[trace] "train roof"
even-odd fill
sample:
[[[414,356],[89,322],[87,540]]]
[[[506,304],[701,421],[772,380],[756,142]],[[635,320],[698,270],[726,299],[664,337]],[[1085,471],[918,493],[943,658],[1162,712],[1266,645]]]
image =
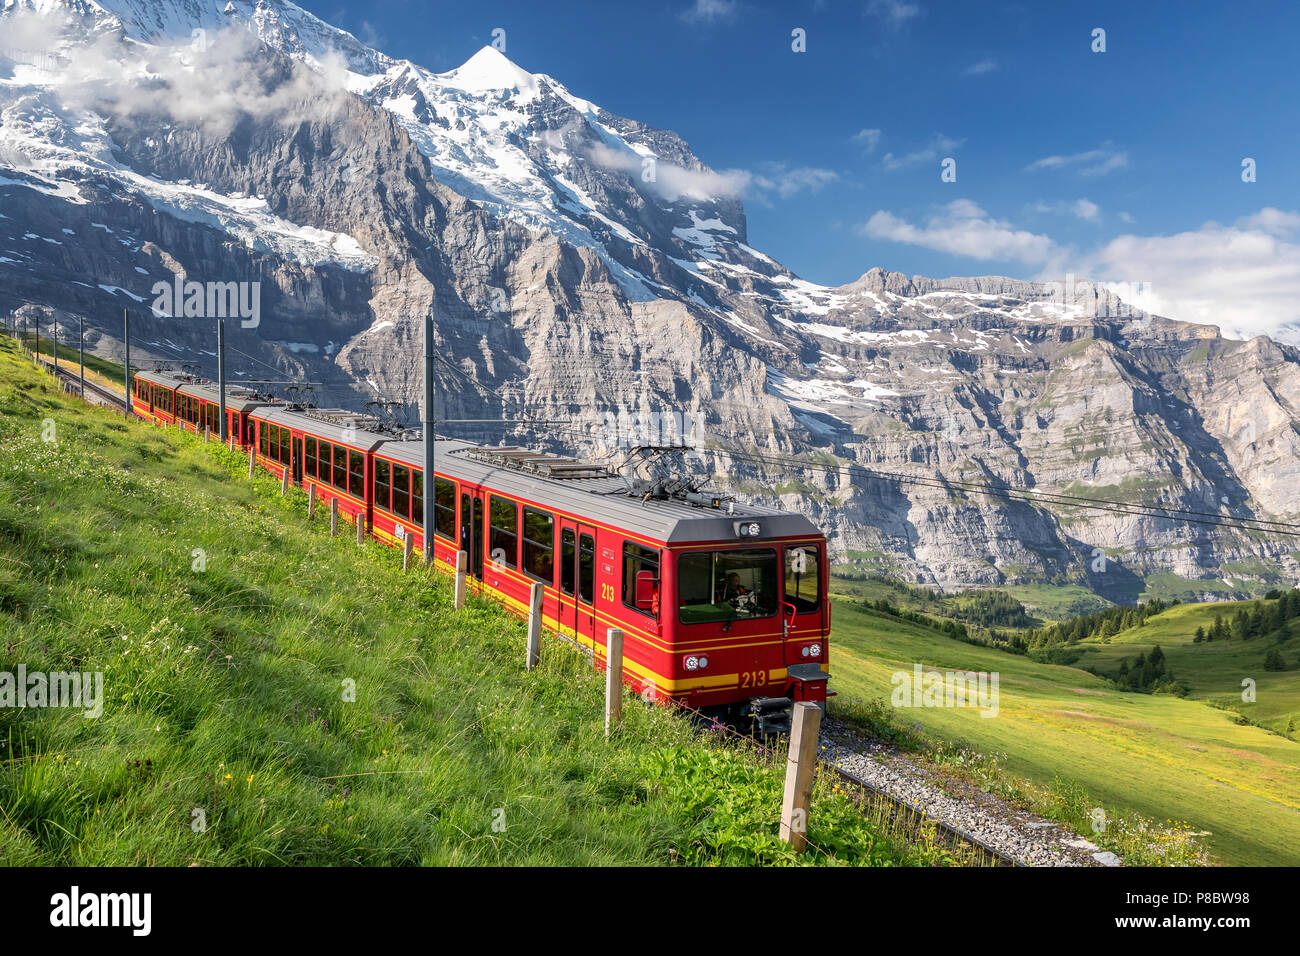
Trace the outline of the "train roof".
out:
[[[820,536],[821,532],[805,515],[735,501],[731,511],[692,504],[680,499],[643,499],[629,495],[627,481],[616,475],[593,476],[579,465],[565,477],[534,473],[471,457],[470,453],[479,450],[491,453],[504,450],[453,439],[438,439],[435,444],[435,466],[438,473],[607,525],[634,530],[647,537],[673,545],[701,541],[731,541],[759,545],[767,538]],[[424,469],[424,441],[400,438],[365,427],[375,419],[342,410],[308,409],[257,399],[254,393],[227,386],[227,405],[242,410],[255,408],[254,417]],[[136,376],[217,402],[217,387],[209,382],[200,382],[172,373],[140,373]],[[741,536],[739,527],[757,522],[761,532],[755,537]],[[237,406],[232,390],[254,395]]]
[[[761,543],[764,538],[822,535],[819,529],[804,515],[761,506],[735,503],[732,511],[696,505],[677,499],[642,499],[629,495],[626,481],[620,477],[552,477],[524,472],[470,457],[471,452],[484,447],[460,440],[439,439],[434,446],[436,472],[478,485],[482,485],[605,524],[630,529],[669,544],[727,540]],[[378,448],[375,453],[422,468],[424,464],[424,442],[389,440]],[[758,538],[741,537],[737,526],[756,522],[761,526]]]
[[[133,377],[172,389],[176,389],[179,393],[203,398],[213,404],[218,404],[220,400],[220,390],[218,384],[171,372],[139,371]],[[237,384],[227,383],[226,394],[226,404],[228,409],[245,412],[262,405],[270,405],[274,402],[245,387]]]
[[[323,439],[367,452],[373,451],[392,436],[368,430],[361,424],[367,417],[341,412],[331,420],[324,415],[332,410],[308,410],[286,406],[269,406],[256,410],[254,417],[275,424],[303,431]],[[354,419],[358,424],[351,428],[345,423]]]

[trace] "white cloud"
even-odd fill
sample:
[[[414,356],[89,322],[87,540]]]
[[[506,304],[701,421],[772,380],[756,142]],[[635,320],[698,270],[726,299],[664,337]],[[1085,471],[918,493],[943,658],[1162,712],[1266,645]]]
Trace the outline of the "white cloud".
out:
[[[736,16],[741,6],[739,0],[695,0],[694,4],[680,14],[682,20],[694,23],[711,23],[730,20]]]
[[[1285,212],[1269,206],[1256,213],[1237,220],[1236,225],[1240,228],[1251,230],[1256,230],[1285,237],[1300,230],[1300,214],[1292,212]]]
[[[1090,177],[1099,176],[1129,165],[1129,159],[1126,152],[1116,150],[1109,144],[1103,144],[1099,148],[1075,154],[1048,156],[1035,161],[1025,168],[1031,172],[1046,169],[1072,169],[1082,176]]]
[[[261,48],[259,40],[244,29],[232,27],[204,34],[204,44],[182,39],[146,47],[124,41],[114,34],[102,34],[92,43],[79,45],[75,56],[59,69],[54,84],[62,108],[86,109],[107,115],[167,118],[178,123],[202,125],[211,136],[226,135],[243,117],[278,121],[286,125],[330,118],[346,98],[346,70],[342,56],[330,55],[317,62],[318,71],[294,61],[287,77],[280,74],[280,66],[258,55]],[[60,49],[74,24],[54,17],[18,15],[5,21],[35,49]]]
[[[1072,215],[1082,220],[1093,222],[1099,221],[1100,209],[1099,205],[1086,198],[1081,198],[1073,201],[1049,202],[1041,201],[1035,204],[1034,211],[1040,213],[1065,214]]]
[[[986,58],[973,64],[964,71],[965,75],[981,75],[998,70],[999,65],[996,59],[990,58]]]
[[[752,177],[751,184],[761,190],[775,191],[782,199],[787,199],[803,191],[817,192],[824,186],[839,179],[839,175],[835,171],[816,167],[798,167],[787,170],[781,163],[765,168],[763,173]]]
[[[868,153],[874,152],[878,145],[882,135],[882,130],[875,128],[864,128],[851,137],[852,142],[861,147]]]
[[[935,134],[927,144],[900,156],[891,152],[884,155],[881,159],[882,166],[888,170],[895,170],[922,163],[934,161],[953,152],[965,144],[965,139],[956,139],[940,134]]]
[[[1194,230],[1167,236],[1119,236],[1094,253],[1077,272],[1150,287],[1134,304],[1149,311],[1179,320],[1218,325],[1228,337],[1247,338],[1262,334],[1275,335],[1300,344],[1300,250],[1300,213],[1267,208],[1227,226],[1211,221]]]
[[[587,151],[588,157],[598,164],[610,169],[622,170],[632,176],[635,182],[671,203],[682,197],[702,200],[739,197],[755,178],[752,173],[739,169],[716,171],[707,169],[695,170],[685,168],[661,159],[655,163],[655,179],[649,183],[643,179],[643,156],[614,148],[597,141]]]
[[[919,5],[901,0],[870,0],[865,9],[865,13],[878,19],[892,27],[898,27],[921,14],[921,9]]]
[[[669,202],[683,198],[704,200],[750,196],[762,200],[771,193],[785,200],[803,191],[816,192],[829,183],[839,179],[839,174],[832,170],[806,166],[789,168],[782,163],[764,164],[759,172],[737,169],[716,171],[707,169],[693,170],[660,159],[655,163],[655,180],[647,182],[642,175],[644,158],[638,154],[616,149],[597,141],[586,150],[586,155],[594,162],[608,169],[620,170],[631,176],[637,185]]]
[[[912,224],[885,210],[878,211],[860,228],[863,233],[873,238],[901,242],[951,254],[982,260],[1011,260],[1034,266],[1045,266],[1059,260],[1064,251],[1050,237],[1018,229],[1008,222],[991,218],[975,202],[960,199],[944,205],[922,225]]]

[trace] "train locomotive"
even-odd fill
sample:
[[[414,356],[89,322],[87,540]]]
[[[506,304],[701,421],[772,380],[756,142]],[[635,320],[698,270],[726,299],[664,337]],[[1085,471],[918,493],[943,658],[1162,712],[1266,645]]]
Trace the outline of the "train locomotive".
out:
[[[830,612],[826,539],[806,516],[738,503],[671,481],[630,481],[598,465],[516,448],[487,447],[439,437],[435,446],[433,561],[443,571],[453,571],[460,551],[467,553],[467,587],[526,615],[533,583],[543,584],[543,625],[584,648],[603,666],[607,628],[624,630],[623,681],[644,695],[768,733],[787,729],[791,704],[799,700],[823,704],[827,697]],[[424,549],[424,442],[362,414],[295,405],[236,387],[227,389],[228,434],[241,449],[253,450],[257,465],[305,490],[314,486],[320,502],[337,500],[340,513],[386,544]],[[198,431],[219,429],[219,390],[210,382],[165,372],[140,372],[135,376],[131,407],[139,418]]]

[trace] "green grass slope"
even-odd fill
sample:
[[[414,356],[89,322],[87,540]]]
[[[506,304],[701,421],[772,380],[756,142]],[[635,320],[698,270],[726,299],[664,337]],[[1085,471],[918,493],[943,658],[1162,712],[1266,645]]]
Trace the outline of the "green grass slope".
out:
[[[1229,625],[1238,609],[1256,607],[1254,601],[1180,604],[1148,619],[1144,626],[1129,628],[1107,639],[1090,638],[1069,646],[1083,653],[1076,663],[1109,676],[1116,672],[1122,659],[1133,660],[1140,653],[1146,655],[1158,644],[1165,656],[1168,672],[1188,686],[1189,696],[1231,708],[1265,727],[1284,733],[1291,720],[1300,726],[1300,619],[1289,622],[1286,641],[1278,642],[1272,635],[1196,643],[1194,637],[1198,626],[1208,632],[1219,615]],[[1265,657],[1273,648],[1279,651],[1288,669],[1284,671],[1264,670]],[[1242,698],[1244,679],[1254,680],[1255,701],[1249,703]],[[1265,606],[1276,602],[1260,601]]]
[[[930,630],[840,602],[835,609],[831,662],[832,686],[838,693],[863,698],[890,698],[892,673],[911,670],[914,663],[942,670],[998,671],[1001,679],[998,716],[985,718],[974,708],[923,707],[897,711],[904,721],[920,723],[926,734],[940,740],[965,741],[981,752],[1006,754],[1005,765],[1012,773],[1048,786],[1059,776],[1073,779],[1113,817],[1132,809],[1156,821],[1185,821],[1204,838],[1219,863],[1290,865],[1300,864],[1300,744],[1253,726],[1238,725],[1232,714],[1195,700],[1116,691],[1107,681],[1074,667],[1039,664],[1027,658],[951,640]]]
[[[65,396],[6,339],[0,339],[0,671],[102,671],[105,703],[98,719],[67,708],[0,709],[0,864],[144,865],[383,864],[738,864],[795,862],[777,836],[785,753],[714,738],[668,710],[628,697],[625,728],[610,742],[603,735],[603,681],[582,656],[548,639],[540,669],[523,671],[524,626],[488,602],[452,611],[448,584],[423,572],[403,574],[395,551],[328,536],[328,521],[305,522],[305,496],[278,497],[278,481],[245,478],[245,458],[190,435],[129,422]],[[952,862],[929,840],[906,843],[819,781],[810,818],[808,862],[895,865]]]

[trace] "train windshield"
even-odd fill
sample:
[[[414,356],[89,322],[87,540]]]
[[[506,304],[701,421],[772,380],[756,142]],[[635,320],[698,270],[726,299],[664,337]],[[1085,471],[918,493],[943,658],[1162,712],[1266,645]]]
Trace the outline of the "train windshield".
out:
[[[769,617],[777,612],[781,579],[777,552],[773,549],[737,549],[683,553],[679,556],[677,569],[679,618],[683,624]]]

